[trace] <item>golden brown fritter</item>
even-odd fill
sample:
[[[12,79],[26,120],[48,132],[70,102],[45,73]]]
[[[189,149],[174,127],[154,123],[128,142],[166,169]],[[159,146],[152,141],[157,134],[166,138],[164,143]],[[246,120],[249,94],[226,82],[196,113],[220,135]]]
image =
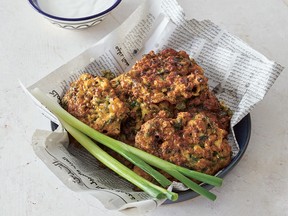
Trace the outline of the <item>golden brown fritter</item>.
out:
[[[142,125],[141,129],[137,134],[135,140],[135,145],[136,147],[163,159],[178,165],[209,174],[214,174],[221,169],[229,164],[231,159],[231,148],[226,139],[227,132],[218,127],[217,124],[212,121],[203,113],[199,113],[194,115],[187,112],[179,112],[176,119],[170,118],[165,118],[157,117],[148,121]]]
[[[63,107],[71,114],[77,118],[81,121],[87,124],[91,127],[95,129],[108,135],[118,135],[120,132],[120,128],[121,122],[127,115],[128,109],[125,103],[120,100],[116,95],[113,88],[111,86],[109,80],[103,77],[95,77],[86,73],[81,75],[77,81],[71,83],[69,90],[65,94],[62,100]]]
[[[203,69],[192,59],[190,59],[187,53],[183,51],[178,52],[172,49],[166,49],[156,54],[152,51],[136,63],[128,73],[131,78],[133,85],[132,91],[134,97],[139,98],[148,103],[158,103],[162,101],[167,101],[174,104],[184,99],[199,95],[201,91],[208,88],[207,79],[204,75]]]

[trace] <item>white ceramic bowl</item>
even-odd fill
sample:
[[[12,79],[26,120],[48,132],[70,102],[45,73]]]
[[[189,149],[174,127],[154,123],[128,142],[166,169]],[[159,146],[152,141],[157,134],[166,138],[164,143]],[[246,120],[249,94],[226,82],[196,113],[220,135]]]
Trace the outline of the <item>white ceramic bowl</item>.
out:
[[[101,22],[107,14],[109,14],[112,10],[118,6],[121,0],[29,0],[29,2],[36,11],[43,16],[48,19],[51,23],[63,28],[70,29],[82,29],[90,27],[95,25]]]

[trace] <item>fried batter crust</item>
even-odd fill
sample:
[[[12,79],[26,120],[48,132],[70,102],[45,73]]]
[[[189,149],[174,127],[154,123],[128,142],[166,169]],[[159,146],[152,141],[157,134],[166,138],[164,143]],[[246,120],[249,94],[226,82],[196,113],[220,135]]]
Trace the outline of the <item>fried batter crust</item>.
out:
[[[191,113],[197,113],[201,112],[203,113],[218,125],[218,127],[229,132],[230,122],[232,114],[231,110],[227,108],[224,104],[220,103],[219,101],[212,91],[206,90],[207,91],[203,91],[196,97],[192,97],[186,100],[185,103],[185,108],[181,111],[185,111]]]

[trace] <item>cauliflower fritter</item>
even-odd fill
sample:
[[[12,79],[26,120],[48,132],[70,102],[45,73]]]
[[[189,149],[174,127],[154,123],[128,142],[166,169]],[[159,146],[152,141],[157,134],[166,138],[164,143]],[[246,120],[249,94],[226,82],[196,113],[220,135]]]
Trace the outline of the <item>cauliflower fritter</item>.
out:
[[[183,51],[178,52],[172,49],[166,49],[158,53],[154,53],[152,50],[149,54],[144,55],[142,59],[136,62],[136,63],[129,72],[113,81],[115,85],[114,86],[119,90],[120,94],[123,94],[123,90],[128,94],[140,99],[144,102],[149,103],[158,103],[166,100],[172,104],[175,104],[184,99],[199,95],[202,90],[208,89],[207,79],[204,75],[203,69],[192,59],[190,59],[187,53]]]
[[[137,134],[135,140],[135,146],[138,148],[177,165],[209,174],[214,174],[221,169],[229,164],[231,159],[231,148],[226,138],[227,133],[228,132],[220,128],[203,113],[191,114],[187,112],[179,112],[176,119],[170,118],[166,118],[156,117],[148,121],[142,125],[141,129]]]
[[[86,73],[81,75],[77,81],[71,83],[69,90],[65,94],[62,99],[62,104],[65,109],[71,114],[77,118],[81,121],[87,124],[91,127],[95,129],[108,135],[118,135],[120,132],[120,128],[122,120],[127,117],[128,108],[125,103],[120,100],[116,95],[113,88],[111,86],[109,80],[103,77],[94,77],[91,75]]]

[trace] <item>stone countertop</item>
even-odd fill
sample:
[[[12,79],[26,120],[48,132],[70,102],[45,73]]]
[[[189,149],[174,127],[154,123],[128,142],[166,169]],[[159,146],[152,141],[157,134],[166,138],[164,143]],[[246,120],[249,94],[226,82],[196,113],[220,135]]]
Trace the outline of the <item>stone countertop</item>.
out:
[[[0,96],[1,100],[0,107],[0,216],[46,216],[67,215],[71,216],[82,215],[89,216],[124,215],[120,213],[106,210],[94,197],[73,192],[64,186],[46,167],[43,163],[34,153],[31,146],[31,137],[36,129],[50,129],[49,123],[26,97],[19,84],[20,79],[27,86],[35,82],[92,45],[124,21],[141,1],[124,0],[114,12],[98,25],[89,29],[77,31],[66,30],[54,26],[37,14],[30,6],[27,1],[15,0],[0,3],[1,32],[0,37],[0,66],[1,72]],[[252,132],[249,145],[243,157],[236,167],[225,177],[223,187],[211,189],[217,196],[217,200],[213,203],[201,197],[179,203],[161,206],[150,215],[183,215],[234,215],[268,215],[288,215],[288,117],[287,112],[288,108],[287,67],[263,100],[255,108],[251,113],[252,123]],[[276,61],[286,67],[288,63],[288,0],[238,0],[234,1],[224,0],[215,1],[211,0],[181,0],[180,3],[183,7],[188,18],[209,19],[226,29],[243,40],[270,59]]]

